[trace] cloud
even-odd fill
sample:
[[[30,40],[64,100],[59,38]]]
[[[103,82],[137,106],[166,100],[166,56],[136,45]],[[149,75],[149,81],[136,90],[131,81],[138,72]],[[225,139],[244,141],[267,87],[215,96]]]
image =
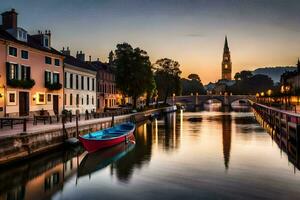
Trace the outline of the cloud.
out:
[[[202,33],[188,33],[190,34],[186,34],[185,36],[190,37],[204,37],[206,36]]]

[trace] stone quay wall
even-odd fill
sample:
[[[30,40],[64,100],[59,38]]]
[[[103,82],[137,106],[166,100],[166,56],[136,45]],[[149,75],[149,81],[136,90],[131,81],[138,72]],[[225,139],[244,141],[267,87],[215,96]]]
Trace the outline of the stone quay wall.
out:
[[[65,126],[65,130],[64,132],[61,124],[54,126],[47,126],[46,124],[44,130],[38,130],[9,136],[0,139],[0,165],[14,161],[16,161],[31,157],[59,146],[65,143],[65,141],[69,138],[77,137],[77,129],[74,123],[70,124],[66,123]],[[153,115],[162,113],[175,112],[176,110],[176,106],[171,106],[167,107],[154,109],[143,112],[134,113],[125,115],[117,116],[114,117],[114,124],[130,121],[140,122],[149,119]],[[104,118],[94,119],[82,121],[78,121],[78,130],[79,136],[90,132],[94,132],[102,129],[110,127],[112,123],[112,117],[106,117]]]

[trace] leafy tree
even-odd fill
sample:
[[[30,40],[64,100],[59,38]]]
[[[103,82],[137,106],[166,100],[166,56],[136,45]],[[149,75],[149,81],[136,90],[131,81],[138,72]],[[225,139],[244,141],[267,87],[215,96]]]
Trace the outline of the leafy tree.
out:
[[[190,74],[188,77],[188,79],[183,78],[181,79],[182,89],[182,95],[188,95],[192,93],[197,94],[195,93],[202,94],[206,94],[206,92],[200,78],[197,74]]]
[[[187,77],[192,80],[197,80],[197,81],[201,82],[200,77],[199,78],[198,74],[191,74]]]
[[[156,89],[156,85],[155,80],[153,75],[152,73],[152,77],[147,80],[151,81],[149,82],[146,90],[146,106],[149,106],[150,101],[153,96],[155,95]]]
[[[110,51],[108,58],[108,63],[111,64],[113,63],[114,59],[114,55],[113,51]]]
[[[121,43],[123,44],[118,44],[114,54],[115,59],[114,60],[114,64],[116,67],[115,75],[116,77],[116,84],[118,89],[122,92],[124,96],[130,96],[133,100],[133,105],[136,109],[137,100],[138,98],[153,87],[149,86],[153,81],[153,74],[151,68],[151,63],[147,54],[147,52],[139,48],[133,49],[131,45],[127,43]]]
[[[243,76],[244,78],[239,81],[237,81],[234,85],[229,87],[228,90],[234,94],[255,94],[258,92],[265,91],[269,89],[272,89],[274,85],[273,80],[269,77],[265,75],[259,74],[249,77],[248,75],[246,79],[245,76]]]
[[[179,95],[181,91],[180,73],[181,75],[180,64],[176,61],[172,60],[168,58],[163,58],[158,60],[157,60],[155,64],[154,63],[155,75],[155,80],[158,91],[158,94],[161,99],[163,98],[165,104],[169,95],[170,96],[173,93]]]
[[[244,70],[235,74],[234,79],[237,81],[241,80],[245,80],[251,78],[253,75],[251,71]]]

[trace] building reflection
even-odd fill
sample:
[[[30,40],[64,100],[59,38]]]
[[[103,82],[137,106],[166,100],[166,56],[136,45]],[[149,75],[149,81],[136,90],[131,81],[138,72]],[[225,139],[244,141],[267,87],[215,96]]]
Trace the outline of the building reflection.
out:
[[[222,118],[222,137],[223,147],[224,165],[226,170],[228,170],[229,166],[230,157],[231,145],[232,123],[231,115],[223,115]]]
[[[291,139],[287,139],[283,134],[279,134],[281,133],[274,130],[274,129],[265,122],[263,120],[260,116],[255,110],[254,113],[256,119],[264,129],[268,132],[279,148],[280,149],[280,153],[284,152],[288,157],[288,161],[294,166],[294,174],[296,171],[296,169],[300,170],[300,155],[299,144]]]
[[[132,151],[128,152],[126,156],[123,157],[111,165],[111,176],[116,175],[119,181],[124,182],[128,182],[130,179],[132,175],[135,168],[140,169],[144,165],[151,161],[152,147],[152,130],[153,132],[152,124],[148,124],[146,123],[141,125],[137,126],[135,133],[136,143],[135,147]]]
[[[53,152],[45,156],[33,159],[24,163],[5,168],[0,170],[0,200],[17,200],[48,199],[56,192],[63,189],[64,183],[66,181],[76,173],[77,168],[82,152],[80,149],[75,151],[65,151]]]
[[[180,146],[180,141],[182,130],[182,124],[183,116],[182,118],[183,112],[178,113],[180,114],[172,113],[170,113],[166,115],[163,116],[156,121],[154,121],[155,125],[154,124],[155,129],[153,133],[155,137],[154,142],[155,142],[157,147],[162,149],[166,151],[171,151],[179,148]]]

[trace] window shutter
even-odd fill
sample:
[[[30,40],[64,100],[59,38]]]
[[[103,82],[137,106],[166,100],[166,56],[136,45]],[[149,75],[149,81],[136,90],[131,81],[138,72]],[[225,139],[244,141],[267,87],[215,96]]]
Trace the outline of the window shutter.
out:
[[[22,65],[21,66],[21,80],[25,80],[26,79],[25,74],[26,67]]]
[[[47,72],[46,70],[44,75],[45,87],[47,84]]]
[[[57,83],[60,83],[60,78],[58,73],[57,76]]]
[[[24,77],[28,80],[31,79],[31,68],[30,67],[26,67],[27,73],[26,72],[27,77]]]
[[[19,77],[18,74],[19,76],[19,65],[17,64],[14,65],[15,69],[15,75],[14,79],[17,79],[18,81]]]
[[[10,63],[8,62],[6,62],[6,79],[9,80],[10,80],[10,76],[11,78],[10,73]]]

